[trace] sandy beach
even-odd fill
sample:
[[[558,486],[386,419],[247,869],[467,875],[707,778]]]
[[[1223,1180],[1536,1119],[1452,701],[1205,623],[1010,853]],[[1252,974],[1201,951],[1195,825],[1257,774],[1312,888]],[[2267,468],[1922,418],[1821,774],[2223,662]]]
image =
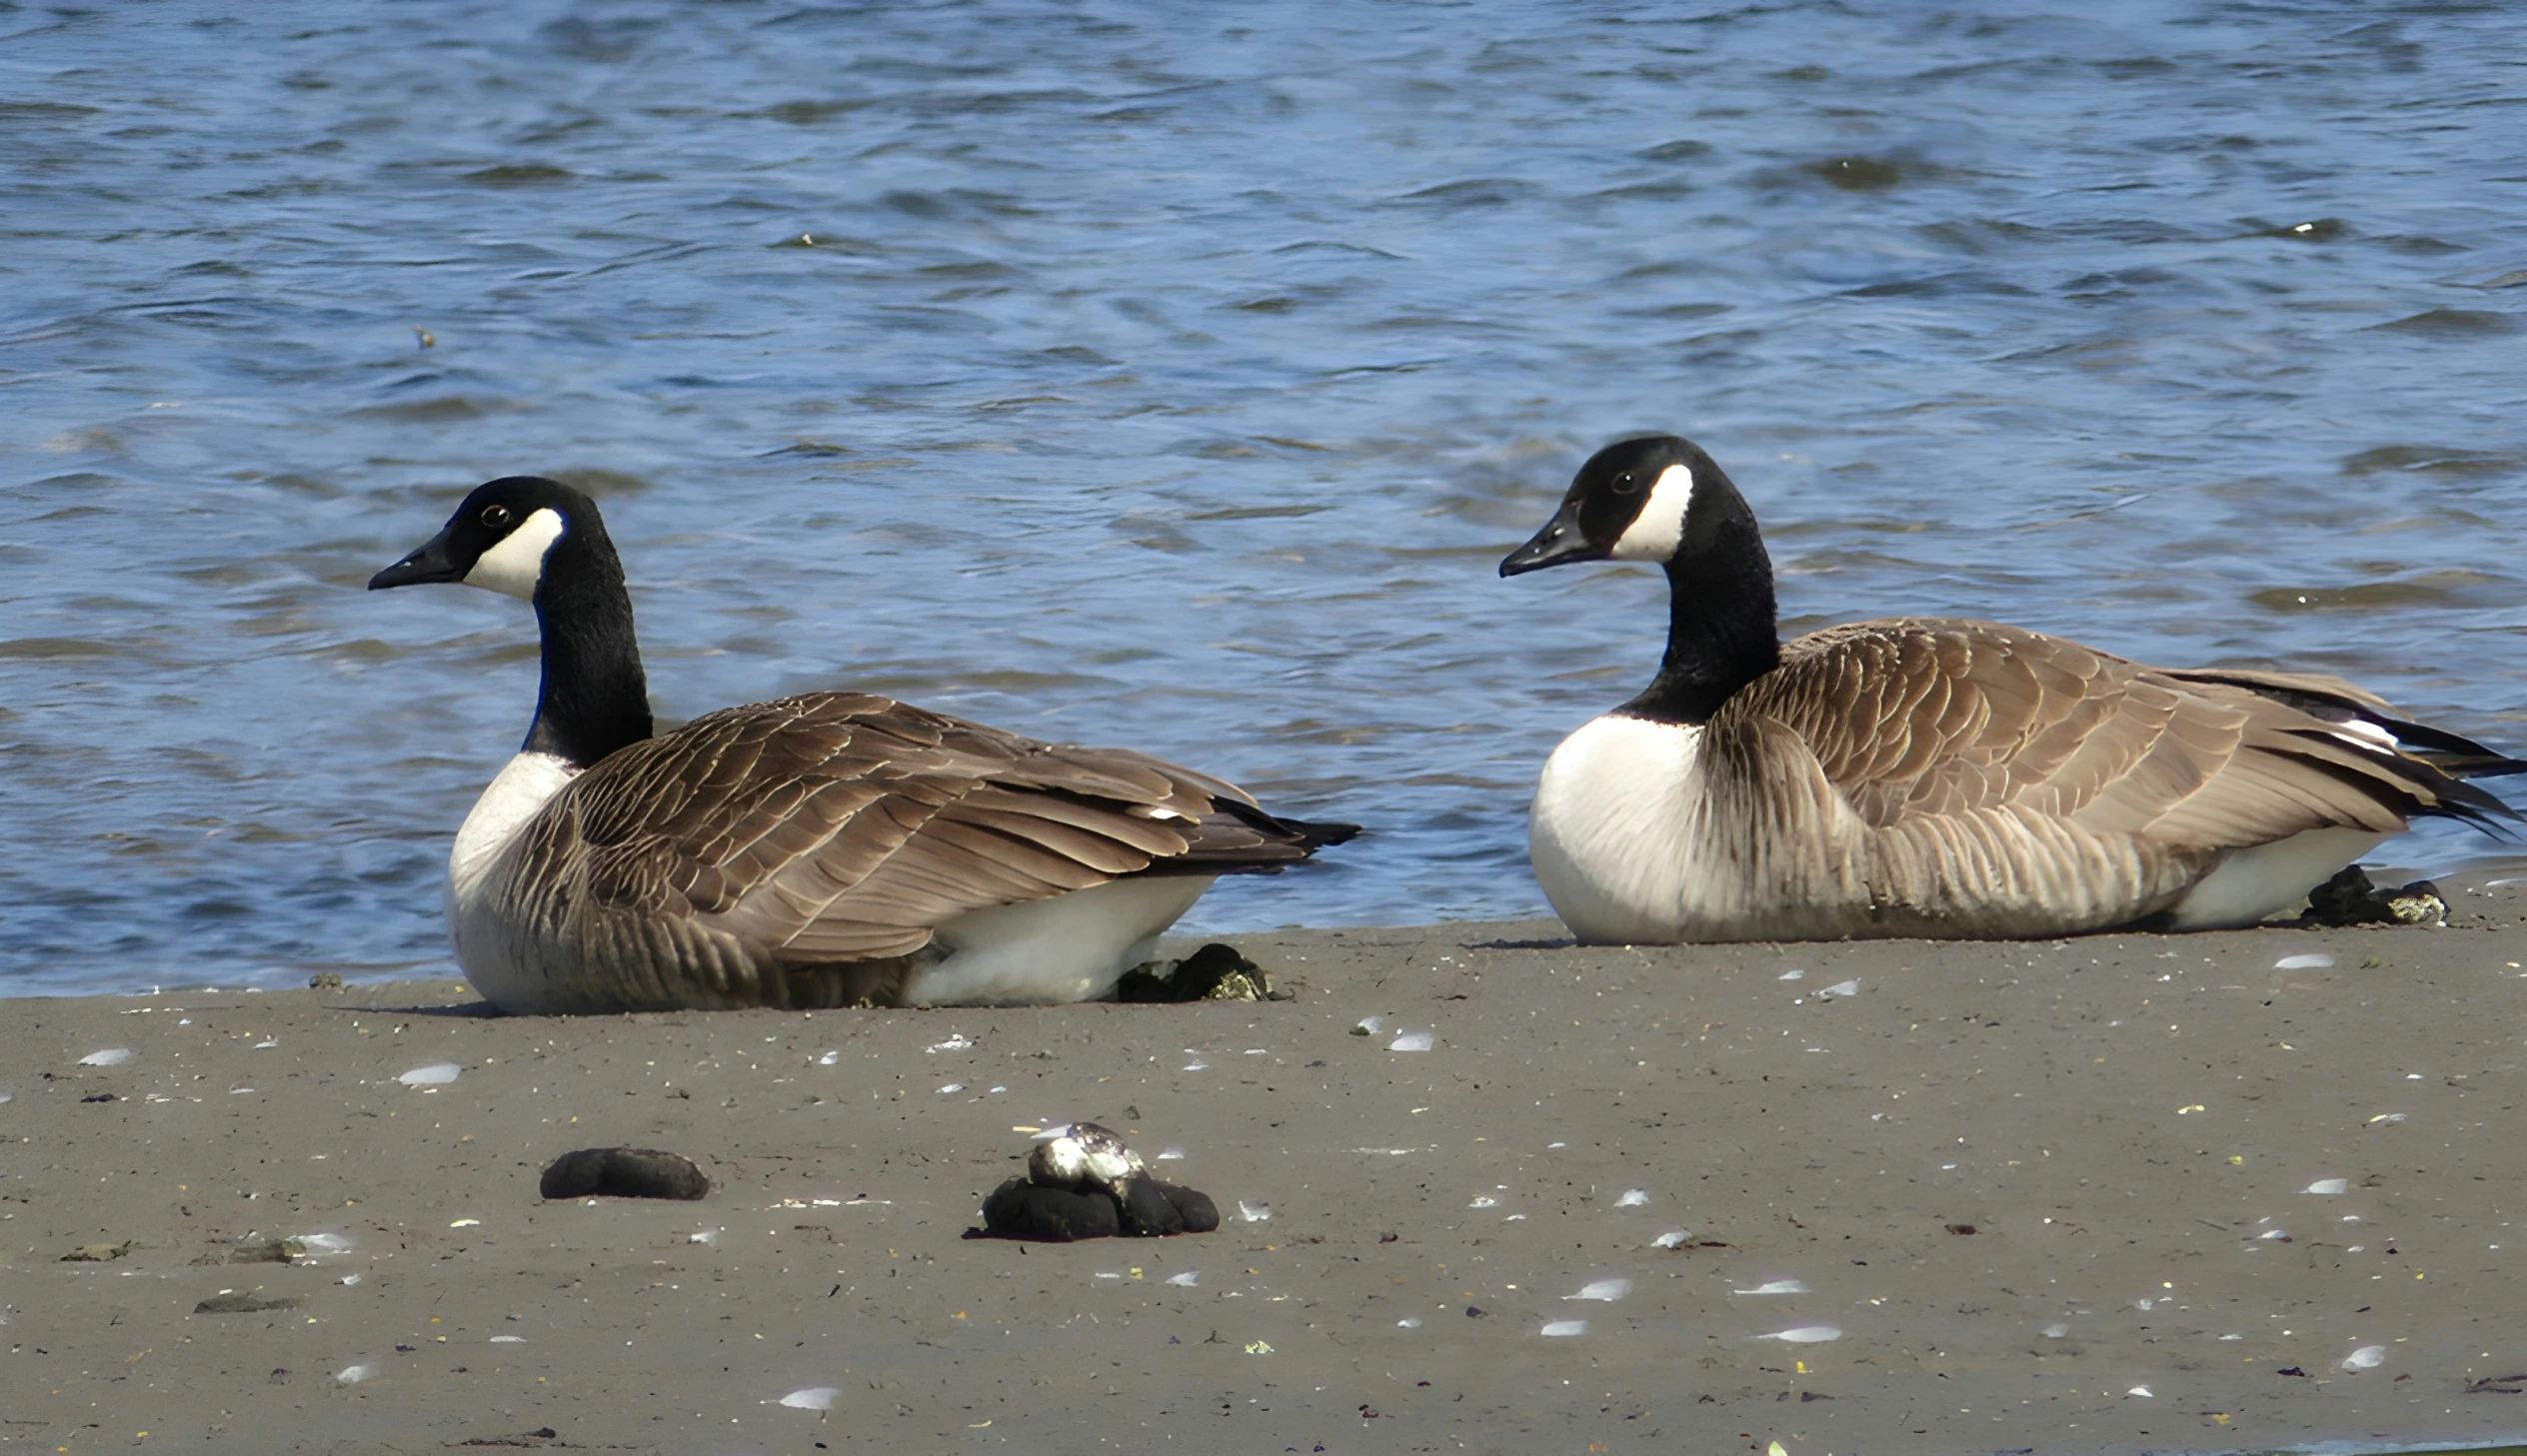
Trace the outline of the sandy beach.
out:
[[[6,1246],[0,1448],[397,1452],[479,1445],[676,1452],[901,1449],[1597,1452],[2240,1451],[2310,1442],[2486,1441],[2527,1431],[2522,1033],[2527,1021],[2527,897],[2482,879],[2443,881],[2456,912],[2446,929],[2291,930],[2013,944],[1903,942],[1656,949],[1572,948],[1549,921],[1236,936],[1294,1000],[974,1010],[497,1018],[453,980],[260,994],[205,990],[10,1002],[0,1035],[0,1243]],[[965,1237],[988,1190],[1022,1168],[1031,1129],[1082,1118],[1122,1128],[1166,1176],[1212,1193],[1229,1221],[1207,1237],[1030,1245]],[[702,1202],[540,1200],[539,1172],[564,1151],[624,1143],[688,1154],[716,1184]]]

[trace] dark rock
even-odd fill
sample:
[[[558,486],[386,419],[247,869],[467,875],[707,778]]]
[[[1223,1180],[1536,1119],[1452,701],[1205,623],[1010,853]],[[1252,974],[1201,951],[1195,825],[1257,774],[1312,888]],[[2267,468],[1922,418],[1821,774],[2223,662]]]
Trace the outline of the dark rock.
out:
[[[1020,1177],[1004,1182],[984,1203],[985,1233],[990,1236],[1060,1241],[1113,1236],[1151,1237],[1216,1231],[1220,1221],[1215,1202],[1199,1191],[1136,1173],[1126,1183],[1122,1199],[1103,1187],[1069,1188],[1041,1185]]]
[[[1153,961],[1127,972],[1117,987],[1116,999],[1123,1002],[1174,1003],[1204,1000],[1243,1000],[1288,999],[1272,996],[1268,973],[1231,945],[1217,942],[1205,945],[1180,961]]]
[[[540,1192],[547,1199],[605,1196],[697,1200],[707,1196],[712,1184],[693,1161],[679,1154],[662,1150],[615,1147],[577,1150],[563,1155],[543,1172]]]
[[[2433,882],[2420,879],[2392,889],[2374,885],[2359,865],[2350,865],[2310,892],[2307,920],[2320,925],[2399,924],[2435,926],[2445,924],[2448,906]]]
[[[1162,1236],[1216,1231],[1220,1223],[1216,1205],[1207,1195],[1188,1187],[1167,1183],[1142,1173],[1128,1180],[1122,1202],[1123,1233],[1133,1236]]]
[[[1218,1230],[1221,1221],[1217,1206],[1208,1195],[1187,1186],[1154,1181],[1183,1221],[1183,1232],[1191,1234],[1208,1233]]]
[[[998,1237],[1058,1241],[1114,1236],[1122,1230],[1121,1213],[1115,1197],[1102,1189],[1085,1191],[1037,1185],[1024,1178],[1012,1178],[996,1189],[984,1203],[985,1232]]]

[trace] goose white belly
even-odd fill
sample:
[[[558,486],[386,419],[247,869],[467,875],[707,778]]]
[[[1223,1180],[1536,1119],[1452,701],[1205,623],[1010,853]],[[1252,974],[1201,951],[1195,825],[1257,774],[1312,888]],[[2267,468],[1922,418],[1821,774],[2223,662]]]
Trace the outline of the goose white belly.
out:
[[[2233,850],[2208,874],[2192,885],[2170,910],[2170,928],[2182,930],[2241,927],[2254,924],[2306,902],[2310,890],[2382,842],[2386,836],[2368,829],[2345,826],[2307,830],[2278,840]]]
[[[1557,745],[1542,770],[1530,816],[1530,858],[1537,881],[1558,914],[1581,940],[1599,943],[1661,943],[1719,933],[1737,907],[1730,887],[1742,880],[1719,855],[1699,771],[1700,728],[1608,714],[1588,722]]]
[[[1189,909],[1214,880],[1212,876],[1133,876],[1043,899],[970,912],[938,925],[935,942],[951,951],[946,958],[913,974],[901,998],[910,1005],[1045,1004],[1097,999],[1110,993],[1125,971],[1152,957],[1159,936]]]

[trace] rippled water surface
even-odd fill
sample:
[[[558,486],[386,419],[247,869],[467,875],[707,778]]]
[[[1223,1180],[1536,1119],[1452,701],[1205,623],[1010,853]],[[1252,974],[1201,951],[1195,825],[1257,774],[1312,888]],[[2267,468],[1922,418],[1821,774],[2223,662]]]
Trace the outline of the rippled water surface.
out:
[[[530,614],[487,593],[359,590],[487,476],[559,473],[597,492],[629,561],[658,707],[670,718],[813,686],[869,687],[1040,735],[1131,743],[1238,778],[1290,812],[1357,817],[1376,831],[1305,873],[1222,884],[1191,922],[1212,929],[1536,912],[1522,823],[1534,770],[1557,735],[1645,681],[1663,628],[1655,578],[1613,567],[1494,579],[1591,447],[1644,427],[1689,432],[1726,464],[1769,528],[1792,628],[1905,611],[1994,616],[2168,663],[2283,663],[2347,674],[2454,728],[2527,747],[2520,566],[2527,539],[2527,48],[2499,4],[2216,3],[1938,11],[1897,1],[1779,6],[1281,5],[266,4],[0,8],[0,555],[1,984],[39,990],[446,969],[438,884],[452,826],[526,727],[536,676]],[[2426,866],[2479,852],[2484,840],[2435,829],[2397,851]]]

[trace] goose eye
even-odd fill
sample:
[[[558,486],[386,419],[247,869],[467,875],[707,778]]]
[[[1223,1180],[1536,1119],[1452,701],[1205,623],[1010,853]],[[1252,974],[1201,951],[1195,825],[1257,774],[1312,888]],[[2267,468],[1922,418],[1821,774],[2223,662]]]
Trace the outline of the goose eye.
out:
[[[514,513],[504,505],[495,504],[485,507],[479,518],[483,525],[495,531],[505,531],[514,523]]]
[[[1640,487],[1639,477],[1634,472],[1624,472],[1617,475],[1611,485],[1615,495],[1628,497],[1637,494]]]

